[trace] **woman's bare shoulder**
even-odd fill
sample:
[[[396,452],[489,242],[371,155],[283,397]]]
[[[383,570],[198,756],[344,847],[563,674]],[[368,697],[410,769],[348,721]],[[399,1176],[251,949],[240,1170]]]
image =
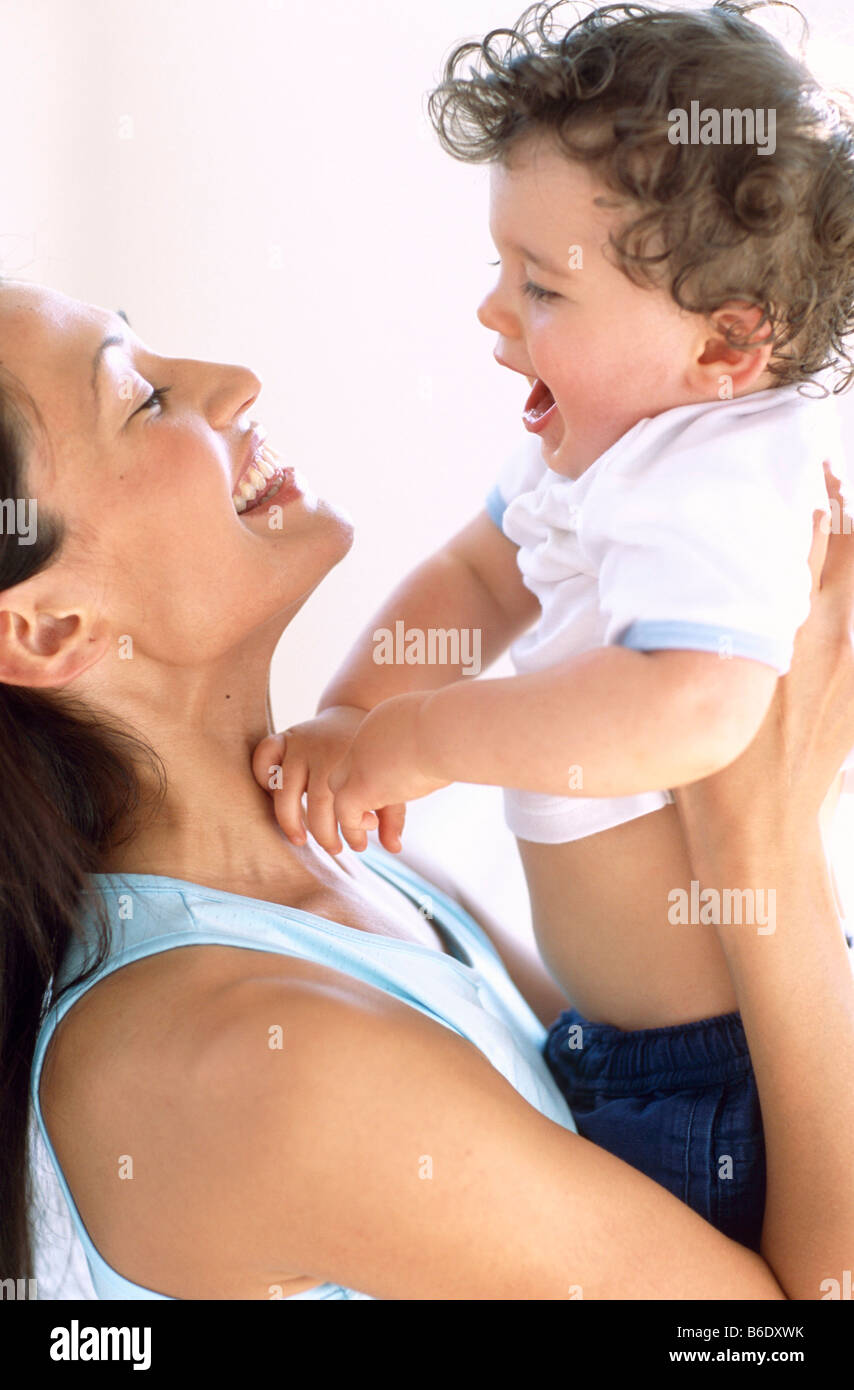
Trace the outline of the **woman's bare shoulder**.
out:
[[[220,1053],[229,1029],[268,1001],[303,987],[334,990],[338,999],[366,999],[366,989],[360,982],[328,966],[282,954],[215,945],[196,945],[159,953],[128,964],[92,985],[67,1013],[55,1032],[47,1053],[42,1080],[42,1100],[56,1094],[75,1101],[96,1103],[99,1096],[120,1102],[128,1084],[151,1075],[178,1091],[212,1052]]]
[[[386,1015],[388,996],[330,968],[296,958],[232,947],[194,946],[162,952],[117,970],[91,987],[69,1011],[55,1032],[42,1073],[40,1096],[45,1125],[84,1223],[100,1254],[127,1279],[177,1298],[270,1297],[269,1288],[280,1285],[295,1293],[318,1282],[277,1265],[258,1277],[257,1263],[265,1235],[260,1222],[255,1244],[245,1236],[249,1206],[224,1195],[233,1178],[234,1147],[263,1132],[275,1094],[311,1048],[313,1027],[350,1039],[372,1014]],[[310,1095],[301,1101],[303,1121],[310,1126]],[[211,1222],[211,1209],[221,1209],[218,1220]]]

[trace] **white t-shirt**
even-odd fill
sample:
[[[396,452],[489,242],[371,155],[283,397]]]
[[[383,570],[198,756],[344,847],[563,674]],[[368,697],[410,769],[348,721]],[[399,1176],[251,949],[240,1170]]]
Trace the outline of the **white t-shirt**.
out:
[[[510,457],[486,503],[490,516],[518,546],[518,562],[525,584],[541,602],[540,620],[511,647],[517,673],[539,671],[601,646],[619,645],[641,651],[681,648],[754,659],[784,674],[790,666],[795,633],[808,616],[811,579],[808,563],[815,509],[828,507],[822,464],[825,458],[843,478],[844,464],[835,399],[801,394],[795,384],[728,400],[683,405],[638,422],[575,480],[547,470],[535,435]],[[560,797],[507,788],[504,807],[509,828],[522,839],[554,844],[581,838],[658,809],[674,799],[666,788],[622,798]],[[583,768],[572,785],[583,787]]]

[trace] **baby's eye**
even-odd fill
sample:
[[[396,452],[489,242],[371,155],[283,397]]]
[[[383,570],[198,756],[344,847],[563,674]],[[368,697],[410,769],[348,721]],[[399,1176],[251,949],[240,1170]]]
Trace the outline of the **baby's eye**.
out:
[[[522,292],[530,298],[539,301],[543,301],[552,300],[560,296],[555,292],[547,290],[533,282],[529,280],[522,284]]]

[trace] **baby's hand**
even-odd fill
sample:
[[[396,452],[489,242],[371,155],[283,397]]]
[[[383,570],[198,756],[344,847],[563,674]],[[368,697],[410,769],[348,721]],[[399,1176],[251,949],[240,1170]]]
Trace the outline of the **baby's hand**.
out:
[[[419,692],[383,700],[362,722],[343,761],[329,778],[334,797],[334,815],[344,837],[353,850],[365,850],[373,812],[378,813],[381,829],[380,838],[386,849],[396,853],[401,849],[399,835],[394,835],[395,813],[402,810],[407,801],[417,799],[449,784],[436,776],[425,764],[424,751],[418,737],[418,718],[425,696]],[[386,835],[382,829],[384,817],[388,817]]]
[[[324,711],[316,717],[261,740],[254,751],[252,761],[253,774],[261,787],[272,794],[277,822],[292,844],[306,844],[306,826],[321,846],[333,854],[342,850],[333,805],[333,795],[328,784],[328,775],[347,753],[356,732],[366,717],[366,711],[357,707],[339,706]],[[405,806],[386,807],[379,819],[381,841],[387,848],[398,847],[405,814]],[[377,817],[371,816],[368,828],[377,826]],[[303,811],[303,795],[307,806]]]

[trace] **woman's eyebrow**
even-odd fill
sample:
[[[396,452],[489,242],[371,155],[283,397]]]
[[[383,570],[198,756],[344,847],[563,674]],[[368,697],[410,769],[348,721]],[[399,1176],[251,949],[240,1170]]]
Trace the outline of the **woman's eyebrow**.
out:
[[[121,334],[111,334],[104,338],[96,350],[92,362],[91,382],[92,392],[97,406],[98,403],[98,389],[97,374],[102,360],[103,354],[108,347],[115,345],[125,345],[127,339]]]

